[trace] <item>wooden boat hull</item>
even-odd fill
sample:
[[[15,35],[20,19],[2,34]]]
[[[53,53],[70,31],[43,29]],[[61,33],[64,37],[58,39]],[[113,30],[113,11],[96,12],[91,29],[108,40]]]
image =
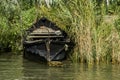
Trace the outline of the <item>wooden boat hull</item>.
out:
[[[67,54],[65,53],[68,51],[66,51],[69,45],[70,41],[70,40],[66,32],[58,27],[59,26],[54,25],[56,24],[43,17],[34,24],[27,30],[26,31],[24,37],[23,43],[24,51],[24,57],[28,59],[43,61],[60,61],[65,59]]]
[[[39,42],[41,43],[27,44],[25,42],[24,47],[24,57],[28,59],[30,59],[35,61],[39,60],[37,61],[61,61],[65,59],[66,59],[67,53],[66,54],[67,44],[58,42],[51,42],[50,46],[49,44],[50,51],[48,53],[47,46],[45,43],[46,42]]]

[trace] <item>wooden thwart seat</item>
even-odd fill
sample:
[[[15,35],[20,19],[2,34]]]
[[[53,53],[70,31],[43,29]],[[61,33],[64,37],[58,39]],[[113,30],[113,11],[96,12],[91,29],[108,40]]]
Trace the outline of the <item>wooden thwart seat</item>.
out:
[[[39,33],[33,32],[35,33],[30,33],[30,35],[57,35],[53,32],[49,33]]]
[[[64,36],[27,36],[27,38],[64,38]]]
[[[37,40],[33,41],[25,41],[25,43],[31,43],[42,42],[44,40]]]

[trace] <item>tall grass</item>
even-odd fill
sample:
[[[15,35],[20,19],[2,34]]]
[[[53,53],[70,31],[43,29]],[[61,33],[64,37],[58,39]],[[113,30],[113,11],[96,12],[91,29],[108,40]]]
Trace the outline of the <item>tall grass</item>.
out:
[[[86,1],[82,0],[71,0],[67,1],[61,0],[57,6],[51,6],[51,8],[46,8],[45,5],[40,6],[40,14],[46,16],[51,19],[52,19],[52,21],[56,22],[62,29],[66,30],[69,34],[70,37],[71,35],[71,39],[74,40],[74,41],[76,45],[74,49],[74,52],[72,56],[75,61],[86,62],[91,63],[93,62],[92,45],[92,35],[91,30],[95,23],[94,17],[93,6],[91,1],[87,0]]]
[[[80,62],[86,62],[90,63],[93,62],[92,48],[92,44],[91,39],[92,41],[91,35],[92,35],[91,31],[92,27],[94,24],[94,13],[90,11],[93,11],[93,7],[90,1],[89,0],[83,1],[85,0],[77,0],[75,1],[70,1],[69,5],[69,9],[71,13],[73,18],[71,31],[75,33],[75,37],[74,35],[76,46],[75,51],[75,55],[77,58],[75,59],[79,59]]]
[[[117,43],[119,42],[119,38],[117,29],[116,29],[114,24],[115,20],[114,16],[106,16],[106,10],[104,2],[103,1],[99,7],[100,7],[99,12],[97,11],[95,7],[96,3],[94,3],[89,0],[83,1],[85,0],[73,0],[65,1],[61,0],[58,5],[51,6],[51,8],[48,8],[44,5],[40,6],[40,14],[45,16],[58,24],[56,25],[58,25],[67,32],[76,45],[75,45],[73,54],[71,56],[72,61],[77,62],[95,63],[106,62],[111,62],[116,63],[114,62],[119,62],[119,46]]]

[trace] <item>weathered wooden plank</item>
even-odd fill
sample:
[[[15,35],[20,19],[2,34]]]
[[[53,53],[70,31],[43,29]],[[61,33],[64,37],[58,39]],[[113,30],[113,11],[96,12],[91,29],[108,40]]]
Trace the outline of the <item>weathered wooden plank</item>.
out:
[[[65,36],[27,36],[27,38],[63,38]]]
[[[33,32],[35,33],[30,33],[30,35],[54,35],[56,33],[39,33]]]
[[[42,42],[44,40],[36,40],[32,41],[25,41],[25,43],[31,43]]]

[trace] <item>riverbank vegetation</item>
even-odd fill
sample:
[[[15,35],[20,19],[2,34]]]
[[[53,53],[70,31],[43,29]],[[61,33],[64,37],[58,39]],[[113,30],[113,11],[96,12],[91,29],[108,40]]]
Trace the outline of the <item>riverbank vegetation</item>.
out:
[[[22,50],[22,38],[24,34],[24,31],[28,28],[38,19],[42,17],[46,17],[57,24],[59,26],[68,33],[71,39],[75,44],[75,46],[70,57],[70,58],[73,62],[77,62],[96,63],[105,62],[120,63],[120,5],[120,0],[0,0],[0,49],[2,50],[5,48],[9,48],[13,51],[20,50]]]

